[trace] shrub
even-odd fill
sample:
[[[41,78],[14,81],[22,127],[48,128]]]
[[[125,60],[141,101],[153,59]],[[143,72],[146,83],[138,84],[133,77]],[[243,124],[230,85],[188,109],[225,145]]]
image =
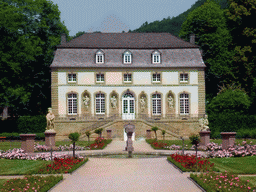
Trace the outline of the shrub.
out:
[[[36,116],[25,116],[19,117],[18,121],[17,119],[17,124],[18,132],[21,133],[40,133],[45,132],[45,129],[47,125],[46,118],[44,115],[40,115]]]
[[[68,137],[69,137],[69,138],[73,143],[73,157],[75,157],[75,142],[77,142],[79,140],[80,134],[77,132],[73,133],[70,133]]]

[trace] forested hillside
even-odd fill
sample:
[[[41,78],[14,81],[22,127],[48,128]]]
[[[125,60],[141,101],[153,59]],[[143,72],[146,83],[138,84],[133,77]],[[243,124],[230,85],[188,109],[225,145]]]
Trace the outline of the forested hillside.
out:
[[[168,32],[176,36],[178,36],[183,22],[185,21],[188,14],[205,3],[208,0],[198,0],[196,3],[191,6],[191,8],[177,16],[178,17],[174,17],[170,18],[170,17],[164,19],[160,21],[155,21],[151,23],[146,22],[141,25],[142,26],[137,29],[133,30],[129,30],[129,32]],[[228,5],[227,0],[212,0],[218,3],[221,7],[223,9],[228,7]]]

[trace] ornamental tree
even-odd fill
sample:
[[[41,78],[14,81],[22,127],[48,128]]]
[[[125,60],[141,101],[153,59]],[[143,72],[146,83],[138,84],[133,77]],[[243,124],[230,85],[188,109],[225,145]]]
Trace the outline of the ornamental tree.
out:
[[[153,126],[151,130],[155,132],[155,135],[157,141],[157,135],[156,131],[158,130],[158,127],[155,126],[154,128]]]
[[[77,142],[79,140],[80,134],[77,132],[73,133],[71,133],[69,134],[69,138],[73,143],[73,157],[75,157],[75,142]]]

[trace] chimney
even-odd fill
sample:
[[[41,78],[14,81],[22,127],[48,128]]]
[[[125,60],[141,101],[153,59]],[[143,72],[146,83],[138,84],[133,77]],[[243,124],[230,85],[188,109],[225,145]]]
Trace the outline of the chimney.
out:
[[[195,44],[195,34],[190,34],[190,42],[191,44]]]
[[[62,34],[61,35],[61,44],[65,44],[66,42],[66,34],[64,33]]]

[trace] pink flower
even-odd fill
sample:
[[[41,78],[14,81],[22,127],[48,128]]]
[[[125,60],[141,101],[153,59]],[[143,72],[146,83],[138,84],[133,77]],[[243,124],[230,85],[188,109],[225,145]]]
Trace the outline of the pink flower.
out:
[[[250,189],[252,188],[248,186],[248,189]]]

